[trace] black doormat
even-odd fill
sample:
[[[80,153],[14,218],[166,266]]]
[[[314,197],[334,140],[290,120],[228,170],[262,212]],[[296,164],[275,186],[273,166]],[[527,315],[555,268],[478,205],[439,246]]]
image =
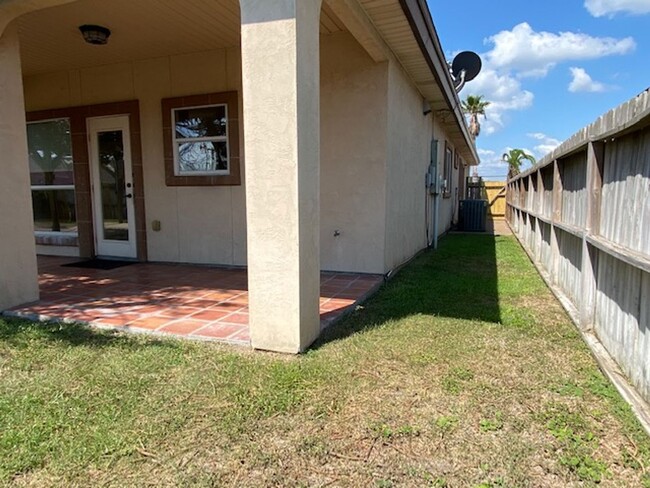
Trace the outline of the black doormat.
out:
[[[94,258],[96,259],[91,259],[82,261],[65,264],[61,265],[63,267],[71,267],[91,269],[106,270],[110,270],[134,264],[136,264],[136,261],[124,261],[118,260],[100,259]]]

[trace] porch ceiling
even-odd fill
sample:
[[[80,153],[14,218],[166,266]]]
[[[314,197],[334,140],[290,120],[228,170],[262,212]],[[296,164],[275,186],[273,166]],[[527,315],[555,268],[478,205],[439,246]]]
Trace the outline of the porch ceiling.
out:
[[[110,0],[81,0],[62,6],[41,10],[22,16],[17,20],[21,45],[21,53],[24,75],[103,65],[128,61],[210,50],[240,45],[240,9],[238,0]],[[84,24],[96,24],[108,27],[113,32],[106,46],[94,46],[84,43],[77,27]],[[343,25],[328,7],[324,6],[321,18],[320,32],[327,34],[345,29]]]

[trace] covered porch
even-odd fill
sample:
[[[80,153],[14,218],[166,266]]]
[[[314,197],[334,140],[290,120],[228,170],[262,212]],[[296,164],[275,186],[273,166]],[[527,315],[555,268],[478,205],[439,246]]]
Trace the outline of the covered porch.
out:
[[[0,208],[0,227],[5,231],[0,250],[0,308],[93,323],[107,318],[119,325],[159,330],[149,318],[163,312],[165,301],[201,300],[208,294],[231,290],[198,310],[203,312],[224,301],[241,300],[236,335],[256,348],[293,353],[304,350],[319,334],[327,308],[319,292],[339,275],[321,275],[321,269],[379,274],[384,272],[383,242],[384,202],[372,186],[383,186],[383,160],[368,150],[364,160],[347,165],[348,149],[374,144],[373,127],[352,119],[348,125],[363,127],[343,142],[336,130],[342,117],[336,110],[373,120],[374,112],[355,110],[354,106],[385,106],[385,80],[376,87],[368,101],[337,81],[345,76],[365,77],[355,91],[368,93],[367,85],[386,78],[386,57],[371,48],[377,37],[361,35],[371,24],[357,21],[361,10],[357,2],[309,0],[191,0],[180,9],[177,2],[103,2],[95,0],[41,0],[32,2],[4,2],[0,7],[0,148],[4,177],[0,184]],[[88,273],[37,262],[31,200],[36,192],[53,192],[66,196],[66,215],[77,214],[50,231],[75,234],[69,240],[37,235],[39,246],[52,243],[77,248],[75,258],[100,256],[158,262],[245,266],[248,272],[182,269],[187,279],[179,286],[177,266],[136,264],[122,271]],[[209,141],[228,161],[206,173],[183,166],[179,149],[184,143],[203,148],[207,141],[177,136],[183,113],[193,114],[208,107],[218,114],[222,129]],[[51,181],[34,177],[26,124],[42,124],[60,120],[71,152],[56,156],[69,166],[65,181]],[[124,165],[121,178],[114,177],[113,216],[107,218],[103,158],[115,154],[102,150],[102,137],[107,134],[117,140]],[[94,23],[111,29],[111,36],[106,46],[84,44],[78,26]],[[321,122],[321,82],[328,87],[328,113]],[[321,52],[331,65],[345,53],[344,62],[321,72]],[[358,175],[370,174],[374,185],[359,186]],[[321,133],[338,142],[321,150]],[[359,216],[360,201],[375,212]],[[190,310],[168,322],[194,317]],[[331,169],[321,173],[321,159],[326,159]]]
[[[69,265],[80,261],[74,258],[38,256],[40,298],[38,302],[16,307],[8,311],[7,315],[33,319],[85,323],[95,327],[142,333],[168,335],[198,340],[226,342],[250,346],[249,301],[247,271],[243,269],[171,264],[136,263],[109,270],[79,268]],[[319,310],[321,330],[342,318],[379,287],[383,281],[383,276],[348,273],[321,273]]]

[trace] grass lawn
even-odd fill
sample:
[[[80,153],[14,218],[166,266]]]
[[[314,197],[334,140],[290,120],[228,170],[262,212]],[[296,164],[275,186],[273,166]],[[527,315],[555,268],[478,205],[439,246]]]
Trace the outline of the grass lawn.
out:
[[[329,331],[313,349],[298,358],[255,352],[233,347],[107,333],[74,326],[43,325],[15,320],[0,320],[0,484],[23,486],[373,486],[495,487],[620,486],[650,486],[650,441],[616,391],[603,377],[575,329],[512,237],[452,235],[442,240],[438,252],[427,252],[407,267],[363,307]]]

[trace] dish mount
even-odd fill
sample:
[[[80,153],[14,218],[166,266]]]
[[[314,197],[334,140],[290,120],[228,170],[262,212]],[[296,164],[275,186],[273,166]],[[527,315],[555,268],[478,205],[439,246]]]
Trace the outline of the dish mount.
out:
[[[450,73],[454,83],[456,91],[460,92],[463,88],[466,82],[473,80],[480,73],[482,66],[481,58],[475,53],[471,51],[465,51],[456,55],[450,66]]]

